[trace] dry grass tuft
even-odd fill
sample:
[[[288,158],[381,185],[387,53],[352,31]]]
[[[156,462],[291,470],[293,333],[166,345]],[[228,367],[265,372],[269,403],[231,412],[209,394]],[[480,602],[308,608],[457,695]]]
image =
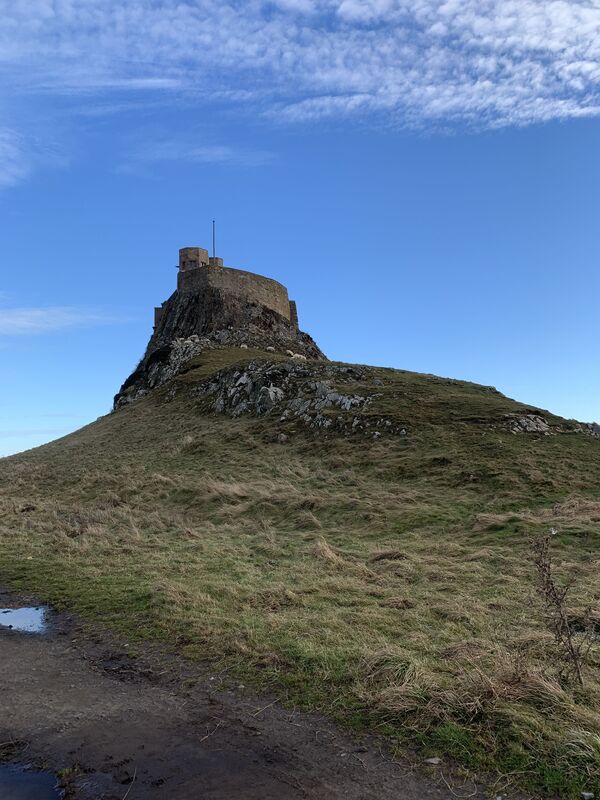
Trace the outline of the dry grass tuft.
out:
[[[338,567],[343,567],[347,566],[347,561],[332,548],[324,539],[319,539],[315,544],[313,550],[314,554],[317,558],[325,561]]]
[[[398,550],[383,550],[375,553],[371,555],[370,560],[371,562],[386,561],[394,561],[403,560],[409,557],[407,555],[404,551]]]
[[[272,612],[277,612],[284,608],[296,607],[302,605],[301,600],[297,594],[283,586],[263,589],[251,595],[247,598],[247,602],[250,606]]]
[[[552,519],[557,520],[565,520],[574,519],[580,522],[584,521],[589,522],[600,522],[600,502],[592,499],[579,496],[572,496],[556,504],[552,510],[551,515]]]
[[[417,604],[413,601],[407,598],[403,597],[393,597],[382,601],[380,605],[384,607],[393,608],[402,610],[406,610],[415,608]]]
[[[461,718],[465,716],[470,719],[480,716],[489,716],[498,704],[509,702],[525,702],[529,705],[548,710],[564,706],[567,700],[567,696],[556,680],[549,677],[541,671],[526,667],[521,662],[497,655],[497,660],[493,667],[493,671],[489,671],[470,661],[470,668],[459,676],[456,685],[439,693],[435,700],[430,706],[430,711],[435,705],[436,715],[442,715],[447,718]]]
[[[466,640],[453,643],[449,646],[445,647],[440,650],[440,658],[445,659],[456,660],[469,662],[481,658],[489,652],[489,645],[487,648],[485,643],[477,640]]]

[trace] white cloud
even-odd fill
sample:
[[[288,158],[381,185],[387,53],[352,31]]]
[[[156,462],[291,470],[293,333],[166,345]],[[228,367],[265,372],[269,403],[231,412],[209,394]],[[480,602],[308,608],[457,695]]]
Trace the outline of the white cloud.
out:
[[[77,327],[115,323],[120,321],[113,317],[90,310],[67,307],[25,307],[23,308],[0,308],[0,335],[15,336],[42,334]]]
[[[273,4],[279,8],[288,11],[293,11],[307,13],[314,13],[316,6],[315,0],[273,0]]]
[[[338,5],[337,12],[340,17],[353,21],[368,21],[387,17],[392,11],[395,5],[392,0],[343,0]]]
[[[0,188],[12,186],[26,179],[29,175],[31,171],[31,164],[26,154],[22,138],[13,130],[6,128],[0,128]]]
[[[270,0],[128,0],[0,0],[0,70],[6,70],[13,93],[30,89],[66,92],[152,91],[186,93],[190,100],[230,97],[230,103],[252,103],[252,113],[281,112],[285,118],[382,114],[399,126],[458,120],[484,127],[596,115],[600,105],[600,3],[596,0]]]

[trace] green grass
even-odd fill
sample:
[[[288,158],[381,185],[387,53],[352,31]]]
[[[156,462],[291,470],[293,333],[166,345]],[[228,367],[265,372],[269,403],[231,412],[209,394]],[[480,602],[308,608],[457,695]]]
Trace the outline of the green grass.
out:
[[[454,758],[464,769],[498,776],[500,787],[512,781],[537,793],[574,797],[582,790],[600,790],[600,682],[595,652],[582,689],[559,684],[555,649],[535,593],[527,538],[554,525],[561,533],[554,544],[563,573],[577,578],[571,602],[579,608],[600,599],[597,538],[600,527],[600,441],[579,434],[515,435],[505,431],[503,416],[526,408],[483,386],[373,367],[339,389],[382,395],[363,412],[406,426],[408,436],[371,437],[314,434],[298,422],[208,415],[189,389],[219,369],[265,355],[257,351],[221,350],[202,355],[178,381],[176,397],[169,401],[168,387],[53,444],[0,461],[0,579],[125,633],[132,639],[157,638],[193,658],[208,659],[278,693],[289,704],[324,712],[356,728],[385,734],[391,745]],[[276,443],[281,430],[290,436],[285,444]]]

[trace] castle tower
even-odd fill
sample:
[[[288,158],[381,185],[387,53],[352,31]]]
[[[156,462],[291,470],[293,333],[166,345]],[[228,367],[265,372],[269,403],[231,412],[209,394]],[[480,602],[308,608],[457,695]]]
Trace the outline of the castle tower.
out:
[[[187,247],[179,249],[179,270],[182,272],[186,272],[193,269],[208,265],[210,260],[209,257],[208,250],[198,247]]]

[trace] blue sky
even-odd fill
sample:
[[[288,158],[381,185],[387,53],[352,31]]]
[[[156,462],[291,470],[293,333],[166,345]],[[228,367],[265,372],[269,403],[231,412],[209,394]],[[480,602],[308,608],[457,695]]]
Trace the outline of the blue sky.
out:
[[[110,410],[112,396],[140,358],[151,331],[152,309],[174,290],[178,247],[209,244],[211,218],[218,219],[218,251],[227,264],[270,275],[286,284],[299,306],[300,321],[330,357],[434,373],[491,384],[511,396],[571,418],[600,420],[600,378],[597,370],[599,274],[600,3],[518,0],[281,0],[277,2],[194,0],[0,0],[0,367],[0,455],[35,446],[83,425]]]

